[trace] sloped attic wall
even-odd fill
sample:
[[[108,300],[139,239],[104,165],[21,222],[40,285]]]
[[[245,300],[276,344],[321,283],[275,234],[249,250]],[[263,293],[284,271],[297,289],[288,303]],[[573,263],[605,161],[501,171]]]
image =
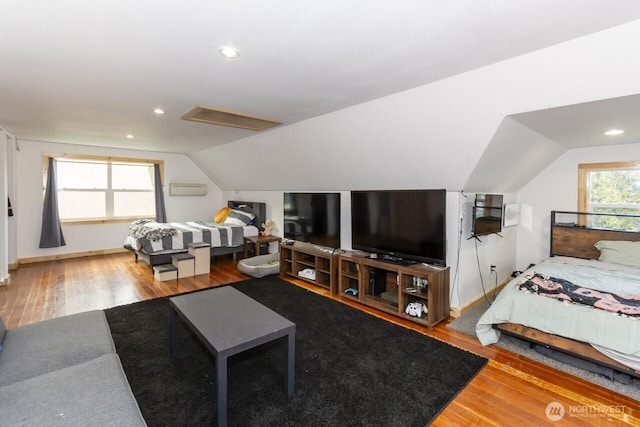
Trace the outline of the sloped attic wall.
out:
[[[482,171],[474,170],[505,117],[511,114],[639,93],[640,59],[637,54],[636,40],[640,39],[640,21],[591,35],[427,85],[302,122],[264,132],[237,142],[200,151],[190,156],[223,190],[331,189],[342,190],[374,188],[445,188],[452,191],[463,189],[473,171],[481,179]],[[495,158],[482,166],[488,170],[501,170],[505,159]],[[540,158],[536,169],[541,169],[548,160]],[[503,191],[517,191],[522,183],[514,182],[514,187]],[[485,187],[481,181],[473,186]]]
[[[541,165],[547,165],[567,150],[565,147],[550,139],[531,130],[509,117],[505,117],[484,153],[480,158],[464,187],[466,191],[477,192],[492,192],[496,193],[509,192],[522,187],[540,172]]]

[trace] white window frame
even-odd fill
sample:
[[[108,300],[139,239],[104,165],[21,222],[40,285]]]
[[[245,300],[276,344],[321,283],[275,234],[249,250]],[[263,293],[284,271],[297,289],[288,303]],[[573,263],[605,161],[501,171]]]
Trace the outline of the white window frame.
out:
[[[106,202],[106,210],[107,216],[96,218],[85,218],[61,219],[61,223],[68,224],[89,224],[106,223],[129,222],[138,219],[151,218],[155,219],[155,215],[116,217],[113,216],[114,200],[114,194],[119,190],[113,190],[111,186],[111,164],[117,164],[128,163],[140,165],[147,164],[151,165],[159,163],[161,179],[164,183],[164,161],[160,160],[128,158],[105,156],[82,155],[72,154],[50,153],[43,153],[42,160],[43,182],[43,195],[46,182],[48,163],[48,158],[76,160],[92,161],[98,163],[106,163],[108,166],[108,184]],[[136,191],[149,192],[149,190],[125,190],[128,192]],[[77,191],[97,191],[99,190],[81,189],[77,189]],[[106,190],[100,189],[101,192]],[[155,191],[152,188],[151,192]]]

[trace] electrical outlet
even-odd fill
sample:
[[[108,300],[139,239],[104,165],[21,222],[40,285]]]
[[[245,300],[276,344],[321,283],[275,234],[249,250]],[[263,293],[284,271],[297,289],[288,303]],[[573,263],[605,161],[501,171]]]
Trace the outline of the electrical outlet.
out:
[[[490,271],[492,272],[496,272],[496,266],[494,265],[490,265]]]

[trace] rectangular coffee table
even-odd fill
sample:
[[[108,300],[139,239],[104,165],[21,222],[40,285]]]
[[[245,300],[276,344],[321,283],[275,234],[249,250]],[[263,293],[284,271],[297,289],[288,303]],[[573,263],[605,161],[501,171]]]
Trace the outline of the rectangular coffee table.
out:
[[[178,331],[177,318],[180,317],[214,355],[216,363],[218,426],[226,426],[227,416],[227,361],[228,357],[287,335],[285,346],[285,390],[289,398],[294,394],[295,343],[295,324],[232,287],[221,287],[170,298],[171,327],[171,356],[176,359],[178,352]]]

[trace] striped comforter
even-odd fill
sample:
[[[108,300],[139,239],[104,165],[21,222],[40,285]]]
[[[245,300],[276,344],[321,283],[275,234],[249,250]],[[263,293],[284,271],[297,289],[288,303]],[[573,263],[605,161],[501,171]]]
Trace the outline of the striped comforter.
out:
[[[124,244],[125,248],[152,254],[164,251],[179,251],[188,249],[189,243],[198,242],[204,242],[209,244],[213,247],[233,247],[243,245],[244,227],[225,224],[220,224],[210,221],[192,221],[181,223],[159,223],[148,220],[138,220],[131,224]]]

